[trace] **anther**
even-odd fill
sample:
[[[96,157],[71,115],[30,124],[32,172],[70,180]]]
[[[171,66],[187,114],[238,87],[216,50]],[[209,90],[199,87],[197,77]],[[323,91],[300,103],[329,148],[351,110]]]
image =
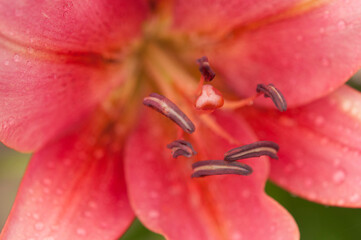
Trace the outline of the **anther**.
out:
[[[216,74],[215,73],[211,68],[207,57],[205,56],[202,57],[196,60],[199,66],[199,71],[201,72],[202,76],[204,79],[204,81],[208,82],[213,80]]]
[[[264,97],[270,97],[279,111],[286,111],[287,107],[287,104],[285,99],[281,92],[272,84],[267,85],[267,86],[263,84],[258,84],[256,89],[259,94],[260,92],[264,94]]]
[[[168,150],[169,149],[171,149],[173,157],[173,158],[177,158],[179,156],[184,156],[188,158],[198,153],[194,150],[194,149],[192,145],[188,141],[182,140],[176,140],[167,145]]]
[[[223,106],[224,102],[223,96],[222,95],[217,89],[212,86],[207,84],[207,85],[202,86],[201,94],[198,97],[195,104],[196,109],[203,110],[214,110]]]
[[[173,121],[182,128],[185,132],[189,133],[193,133],[195,131],[195,127],[191,120],[172,102],[167,98],[164,96],[160,95],[156,93],[151,93],[148,97],[143,98],[143,104],[154,109],[167,117]]]
[[[250,144],[235,148],[228,151],[224,154],[224,160],[227,161],[234,161],[247,158],[258,157],[265,155],[270,157],[273,159],[278,159],[277,153],[279,149],[279,147],[276,143],[269,141],[259,141]]]
[[[242,175],[248,175],[252,173],[252,168],[249,166],[245,164],[238,162],[229,162],[221,160],[207,160],[203,161],[199,161],[192,164],[193,173],[191,176],[192,178],[208,176],[215,175],[233,174]]]

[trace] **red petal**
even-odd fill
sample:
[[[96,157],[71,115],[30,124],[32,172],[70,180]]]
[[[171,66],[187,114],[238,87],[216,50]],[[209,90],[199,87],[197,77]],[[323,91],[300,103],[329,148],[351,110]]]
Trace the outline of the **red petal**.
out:
[[[286,16],[278,15],[279,19],[270,17],[260,21],[239,26],[234,34],[234,38],[222,43],[218,49],[214,50],[209,49],[202,53],[208,55],[211,65],[215,67],[218,72],[223,74],[230,85],[243,96],[251,96],[254,92],[258,83],[272,83],[281,90],[290,106],[298,105],[309,102],[327,94],[343,84],[352,74],[360,68],[361,62],[361,49],[360,45],[361,39],[361,26],[359,22],[361,11],[358,0],[345,1],[339,0],[337,1],[327,1],[320,5],[316,4],[304,12],[299,8],[297,14],[293,13]]]
[[[256,0],[191,0],[187,1],[175,1],[173,13],[174,19],[174,27],[183,31],[190,32],[211,33],[215,31],[220,32],[224,32],[228,31],[235,26],[240,24],[258,20],[278,13],[284,10],[298,2],[298,0],[272,0],[268,1]]]
[[[111,80],[111,72],[101,63],[87,63],[74,62],[70,55],[67,59],[58,59],[52,55],[45,59],[35,51],[34,56],[29,56],[25,54],[17,54],[0,47],[0,61],[1,65],[0,72],[0,140],[11,147],[24,151],[37,149],[43,145],[50,139],[58,135],[63,132],[65,128],[83,118],[107,94],[114,83]]]
[[[260,138],[274,141],[280,144],[279,161],[272,161],[271,170],[271,179],[281,186],[296,194],[311,200],[330,205],[353,207],[361,207],[361,201],[361,113],[361,94],[348,87],[343,87],[331,95],[306,106],[288,111],[284,114],[273,112],[260,111],[254,112],[248,111],[250,122],[258,132]]]
[[[9,0],[0,0],[0,7],[0,38],[5,37],[26,45],[39,46],[43,48],[54,50],[88,51],[101,52],[108,50],[114,50],[139,34],[141,25],[147,13],[145,1],[138,0],[134,1],[120,0],[116,1],[108,0],[72,1],[65,0],[53,1],[35,1],[25,2],[21,0],[7,1]]]
[[[153,231],[163,234],[169,239],[208,239],[255,239],[298,239],[298,229],[291,216],[277,203],[264,193],[264,186],[268,173],[268,160],[262,158],[244,161],[253,167],[254,173],[250,176],[213,176],[202,179],[191,179],[191,165],[193,161],[185,158],[172,159],[170,150],[164,147],[176,137],[176,131],[171,131],[173,128],[152,112],[148,112],[140,118],[148,120],[141,123],[128,142],[126,150],[126,177],[131,204],[137,215],[143,223]],[[203,148],[198,145],[194,145],[198,154],[195,158],[208,155],[208,159],[222,159],[225,151],[235,146],[201,126],[196,131],[193,135],[197,138],[202,137]],[[255,141],[253,134],[242,119],[236,119],[229,115],[219,116],[217,121],[223,123],[223,127],[241,141],[250,142]]]
[[[90,128],[78,131],[45,148],[33,156],[27,170],[11,213],[4,228],[0,239],[4,240],[17,239],[92,239],[96,240],[103,239],[116,239],[128,227],[134,216],[128,202],[123,174],[122,159],[122,151],[116,138],[112,136],[99,135],[99,131]]]

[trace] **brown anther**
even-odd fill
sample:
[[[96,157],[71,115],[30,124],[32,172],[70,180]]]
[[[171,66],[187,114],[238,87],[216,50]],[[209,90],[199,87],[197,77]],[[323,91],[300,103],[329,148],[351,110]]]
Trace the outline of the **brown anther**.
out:
[[[169,149],[171,149],[173,157],[173,158],[177,158],[179,156],[184,156],[188,158],[198,153],[193,149],[193,146],[188,141],[182,140],[176,140],[167,145],[168,150]]]
[[[287,107],[287,104],[285,99],[282,93],[272,84],[267,85],[267,86],[263,84],[258,84],[256,89],[259,94],[260,92],[264,94],[264,97],[270,97],[279,111],[286,111]]]
[[[195,126],[189,118],[172,102],[167,98],[164,96],[160,95],[156,93],[151,93],[148,97],[143,98],[143,104],[149,107],[150,107],[164,115],[170,119],[178,125],[186,132],[192,134],[195,130]]]
[[[196,60],[199,66],[199,70],[201,73],[205,81],[208,82],[213,80],[216,74],[215,73],[211,68],[209,64],[208,58],[205,56],[202,57]]]
[[[208,176],[215,175],[233,174],[242,175],[248,175],[252,173],[252,168],[249,166],[245,164],[238,162],[229,162],[221,160],[207,160],[203,161],[199,161],[192,164],[193,173],[191,176],[192,178]]]
[[[210,85],[203,85],[202,88],[200,96],[199,95],[197,99],[195,105],[196,109],[203,110],[214,110],[223,106],[224,102],[223,96],[222,95],[217,89]]]
[[[277,153],[279,149],[279,147],[276,143],[269,141],[259,141],[253,143],[232,149],[228,151],[224,154],[224,160],[229,162],[247,158],[258,157],[265,155],[270,157],[274,159],[278,159]]]

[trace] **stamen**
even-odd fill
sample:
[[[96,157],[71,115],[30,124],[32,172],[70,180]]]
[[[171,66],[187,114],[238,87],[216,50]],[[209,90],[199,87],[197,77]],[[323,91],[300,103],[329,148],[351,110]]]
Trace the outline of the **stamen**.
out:
[[[172,102],[164,96],[160,95],[156,93],[151,93],[148,97],[143,98],[143,104],[154,109],[167,117],[173,121],[177,124],[186,132],[191,134],[195,131],[195,127],[191,120]]]
[[[204,80],[204,81],[209,82],[213,80],[216,74],[215,73],[211,68],[209,64],[208,58],[205,56],[202,57],[196,60],[199,66],[199,70],[201,73]]]
[[[199,161],[195,163],[192,164],[193,174],[190,176],[193,178],[197,177],[201,177],[215,175],[233,174],[242,175],[248,175],[252,173],[252,168],[249,166],[245,164],[238,162],[228,162],[221,160],[207,160],[203,161]]]
[[[277,153],[279,149],[279,147],[276,143],[269,141],[259,141],[250,144],[235,148],[228,151],[224,154],[224,160],[227,161],[235,161],[237,160],[261,156],[266,155],[272,158],[273,159],[278,159]]]
[[[258,84],[256,89],[259,94],[260,92],[264,93],[264,97],[270,97],[274,103],[278,110],[282,111],[286,111],[287,107],[287,104],[285,99],[281,92],[272,84],[267,85],[267,86],[263,84]]]
[[[203,110],[214,110],[223,106],[224,102],[223,96],[222,95],[217,89],[212,86],[207,84],[202,87],[202,90],[200,95],[197,99],[195,105],[196,109]]]
[[[166,146],[168,147],[166,148],[171,149],[173,157],[174,158],[176,158],[181,155],[186,157],[189,158],[197,153],[194,149],[192,145],[188,141],[182,140],[176,140]]]

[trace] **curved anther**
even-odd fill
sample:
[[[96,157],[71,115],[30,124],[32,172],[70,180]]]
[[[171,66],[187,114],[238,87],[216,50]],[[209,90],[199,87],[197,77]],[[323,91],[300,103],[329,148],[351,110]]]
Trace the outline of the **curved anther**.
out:
[[[206,160],[204,161],[199,161],[195,163],[192,164],[193,173],[191,176],[192,178],[208,176],[215,175],[233,174],[240,175],[248,175],[252,173],[252,168],[249,166],[245,164],[238,162],[229,162],[221,160]]]
[[[179,156],[184,156],[188,158],[198,153],[194,150],[194,149],[192,145],[188,141],[182,140],[176,140],[167,145],[168,150],[169,149],[171,149],[173,157],[173,158],[177,158]]]
[[[279,149],[279,145],[275,143],[270,141],[259,141],[250,144],[241,146],[230,150],[225,153],[224,156],[224,160],[227,161],[234,161],[247,158],[258,157],[265,155],[270,157],[274,159],[278,159],[277,153]]]
[[[172,102],[167,98],[164,96],[160,95],[156,93],[151,93],[148,97],[143,98],[143,104],[154,109],[170,119],[182,128],[185,132],[189,133],[193,133],[195,130],[195,126],[189,118]]]
[[[264,94],[264,97],[270,97],[279,111],[286,111],[287,107],[287,103],[282,93],[272,84],[267,85],[267,86],[263,84],[258,84],[256,89],[259,94],[260,92]]]

